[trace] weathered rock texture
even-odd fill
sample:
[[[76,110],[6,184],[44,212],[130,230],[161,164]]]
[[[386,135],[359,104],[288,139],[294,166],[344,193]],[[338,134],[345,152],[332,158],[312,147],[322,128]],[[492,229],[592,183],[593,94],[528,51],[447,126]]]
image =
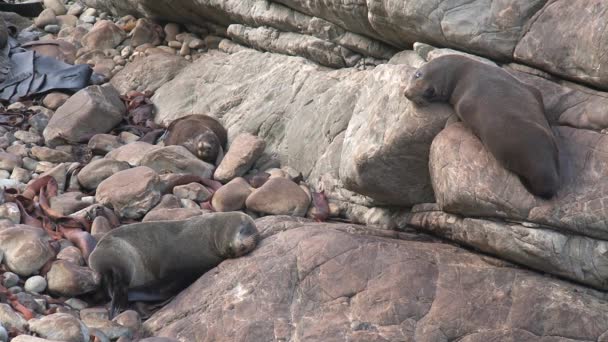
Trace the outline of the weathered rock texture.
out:
[[[486,341],[494,339],[505,341],[595,341],[608,330],[608,321],[604,314],[608,304],[602,294],[558,280],[549,281],[541,276],[489,257],[483,257],[442,243],[413,241],[411,235],[394,233],[405,240],[378,238],[374,231],[355,225],[305,223],[278,217],[270,217],[256,221],[266,239],[249,256],[225,262],[205,275],[144,324],[155,335],[174,337],[184,341],[264,341],[268,340],[361,341]]]

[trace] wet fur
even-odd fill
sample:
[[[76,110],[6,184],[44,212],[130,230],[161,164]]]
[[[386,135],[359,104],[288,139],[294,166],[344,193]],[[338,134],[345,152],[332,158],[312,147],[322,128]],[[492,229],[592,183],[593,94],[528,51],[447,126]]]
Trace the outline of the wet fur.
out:
[[[485,64],[467,57],[455,55],[446,55],[434,59],[417,70],[413,75],[405,91],[405,96],[416,104],[422,105],[429,102],[447,102],[451,104],[457,115],[473,132],[504,168],[518,175],[524,186],[533,194],[546,199],[553,197],[560,187],[559,158],[557,143],[545,116],[542,95],[537,89],[520,81],[500,68]]]
[[[210,116],[199,114],[193,114],[175,120],[168,126],[166,135],[164,141],[166,146],[175,145],[180,145],[185,147],[198,158],[211,163],[215,163],[219,156],[226,149],[227,139],[227,132],[220,122]]]

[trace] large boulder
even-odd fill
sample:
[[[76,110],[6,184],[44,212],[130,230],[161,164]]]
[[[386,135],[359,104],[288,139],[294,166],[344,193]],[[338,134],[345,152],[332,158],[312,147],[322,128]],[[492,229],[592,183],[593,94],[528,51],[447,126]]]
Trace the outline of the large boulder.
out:
[[[276,340],[329,341],[448,341],[457,339],[471,341],[548,341],[557,336],[568,336],[568,341],[595,341],[608,330],[608,320],[604,314],[607,303],[601,294],[566,282],[547,278],[492,258],[478,255],[444,243],[419,241],[422,237],[392,232],[394,239],[373,236],[391,234],[359,226],[346,224],[318,224],[279,217],[268,217],[256,221],[257,227],[266,237],[250,255],[234,260],[227,260],[201,278],[143,324],[155,336],[177,337],[190,341],[259,341]]]
[[[120,97],[120,95],[113,86],[109,85],[98,86],[94,85],[81,90],[68,99],[55,113],[51,118],[43,133],[47,145],[52,147],[58,145],[68,143],[81,143],[86,142],[94,135],[98,133],[107,133],[121,121],[126,112],[126,108]]]
[[[131,90],[144,91],[148,90],[154,91],[175,77],[183,68],[189,64],[185,59],[179,56],[169,54],[162,53],[158,54],[152,54],[143,58],[139,58],[129,63],[112,78],[111,83],[122,95]],[[185,92],[190,90],[183,89]]]
[[[437,201],[441,210],[469,217],[498,217],[514,220],[528,221],[548,226],[558,230],[603,239],[608,239],[608,211],[603,204],[608,194],[608,189],[603,185],[608,174],[608,170],[605,166],[608,162],[608,136],[596,132],[565,127],[554,128],[560,154],[561,187],[554,199],[546,200],[535,197],[527,191],[516,175],[504,169],[484,147],[476,136],[461,123],[455,123],[446,128],[434,139],[431,150],[429,167]]]

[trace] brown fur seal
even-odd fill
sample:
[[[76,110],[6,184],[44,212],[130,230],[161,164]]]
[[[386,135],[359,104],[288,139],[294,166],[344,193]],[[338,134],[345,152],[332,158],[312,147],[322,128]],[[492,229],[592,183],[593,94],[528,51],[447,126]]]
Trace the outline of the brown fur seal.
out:
[[[237,212],[208,214],[181,221],[148,222],[131,224],[112,230],[101,239],[89,258],[89,266],[102,275],[102,281],[109,293],[111,300],[110,317],[125,308],[128,301],[160,301],[168,299],[192,283],[205,272],[221,263],[225,259],[243,256],[255,248],[259,235],[254,223],[248,215]]]
[[[503,69],[482,63],[467,57],[456,55],[446,55],[434,59],[419,68],[412,77],[405,91],[405,97],[417,104],[423,104],[429,102],[449,102],[458,116],[473,132],[498,161],[507,169],[519,176],[521,181],[532,194],[545,198],[554,197],[560,185],[558,150],[555,138],[545,116],[542,95],[537,89],[518,80]]]
[[[227,134],[226,130],[219,121],[209,116],[200,114],[193,114],[175,120],[167,127],[167,134],[164,140],[166,146],[173,145],[181,145],[185,147],[192,153],[200,159],[215,164],[219,156],[223,155],[227,142]]]

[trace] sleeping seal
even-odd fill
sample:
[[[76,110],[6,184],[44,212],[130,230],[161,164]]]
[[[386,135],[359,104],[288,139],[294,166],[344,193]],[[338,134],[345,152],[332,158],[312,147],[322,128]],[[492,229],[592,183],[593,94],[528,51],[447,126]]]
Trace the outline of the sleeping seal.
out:
[[[218,158],[222,156],[227,144],[227,134],[226,130],[219,121],[209,116],[200,114],[193,114],[175,120],[168,126],[166,135],[164,140],[165,146],[174,145],[182,145],[201,160],[214,164]]]
[[[208,214],[181,221],[148,222],[131,224],[112,230],[101,239],[89,258],[89,266],[102,275],[102,281],[111,298],[110,316],[114,317],[118,312],[126,307],[128,301],[161,301],[170,298],[189,285],[205,272],[221,263],[225,259],[243,256],[255,248],[259,235],[254,223],[248,215],[237,212]]]
[[[553,197],[557,192],[560,186],[559,161],[558,150],[555,138],[545,116],[542,96],[539,90],[518,80],[503,69],[480,62],[464,56],[454,55],[446,55],[434,59],[419,68],[413,75],[405,91],[405,97],[419,105],[429,102],[449,102],[458,116],[473,132],[504,168],[518,175],[523,184],[532,194],[547,199]]]

